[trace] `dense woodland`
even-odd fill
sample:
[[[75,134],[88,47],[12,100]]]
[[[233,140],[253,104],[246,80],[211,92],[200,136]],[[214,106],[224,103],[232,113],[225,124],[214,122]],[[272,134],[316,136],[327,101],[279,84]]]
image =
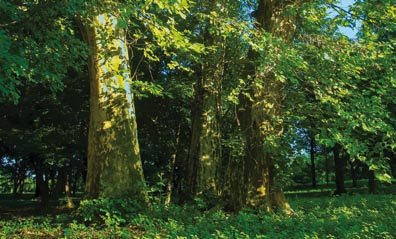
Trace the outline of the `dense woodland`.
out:
[[[346,184],[363,188],[359,193],[378,193],[384,185],[389,187],[396,176],[396,53],[396,6],[393,0],[355,0],[347,8],[336,0],[194,0],[125,0],[121,1],[71,0],[0,0],[0,193],[19,195],[30,193],[44,208],[60,198],[72,209],[82,198],[80,213],[84,214],[94,203],[125,200],[139,208],[152,208],[156,206],[193,205],[203,211],[215,209],[236,214],[248,210],[265,214],[278,213],[294,215],[296,211],[285,192],[309,187],[320,188],[326,185],[332,190],[325,195],[342,195],[348,192]],[[345,28],[355,29],[356,35],[345,35]]]

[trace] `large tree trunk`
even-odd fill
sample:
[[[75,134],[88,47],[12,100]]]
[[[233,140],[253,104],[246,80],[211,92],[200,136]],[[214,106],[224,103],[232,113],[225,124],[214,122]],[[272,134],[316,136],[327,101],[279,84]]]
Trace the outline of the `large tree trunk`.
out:
[[[118,27],[116,18],[109,14],[102,14],[93,18],[91,22],[81,23],[84,36],[89,45],[91,50],[88,61],[90,85],[90,116],[88,140],[88,163],[85,190],[89,198],[108,197],[131,197],[143,202],[147,202],[147,195],[145,191],[145,183],[139,149],[136,120],[133,97],[129,86],[131,82],[125,30]]]
[[[189,199],[196,197],[211,198],[217,197],[219,180],[219,169],[221,157],[221,136],[220,127],[221,105],[221,93],[224,70],[224,39],[216,35],[209,33],[209,28],[213,27],[206,23],[206,28],[202,30],[203,37],[205,46],[209,47],[216,46],[215,50],[208,53],[203,58],[203,63],[201,67],[201,78],[195,83],[195,97],[192,110],[193,114],[192,137],[189,151],[188,160],[187,194]],[[215,3],[210,2],[210,8],[217,8]]]
[[[274,160],[278,155],[276,147],[269,143],[270,137],[276,141],[282,133],[283,127],[279,119],[281,114],[282,100],[282,93],[283,83],[277,80],[274,73],[270,70],[257,70],[255,66],[249,63],[245,67],[247,78],[251,77],[249,99],[242,93],[240,98],[239,115],[241,130],[244,135],[244,140],[246,144],[243,167],[233,169],[236,170],[244,169],[243,180],[246,184],[239,190],[234,189],[236,193],[244,193],[236,198],[243,204],[256,208],[263,208],[270,212],[274,208],[280,209],[286,212],[290,212],[290,207],[285,198],[282,189],[276,182],[276,171],[274,167]],[[261,28],[286,42],[290,41],[294,33],[295,27],[293,16],[284,14],[287,5],[293,3],[289,1],[260,0],[255,15],[258,24],[257,27]],[[257,60],[258,55],[252,48],[248,56],[251,62]],[[240,172],[229,173],[229,175],[241,175]],[[260,69],[267,69],[264,65]],[[234,182],[230,184],[236,186]]]
[[[246,165],[245,164],[245,160],[240,160],[242,159],[230,155],[228,159],[227,167],[225,173],[225,181],[223,186],[224,190],[223,194],[223,198],[225,210],[230,211],[236,212],[243,208],[246,204],[246,199],[247,191],[246,187],[248,184],[247,179],[248,181],[248,175],[245,174],[249,171],[245,169]]]

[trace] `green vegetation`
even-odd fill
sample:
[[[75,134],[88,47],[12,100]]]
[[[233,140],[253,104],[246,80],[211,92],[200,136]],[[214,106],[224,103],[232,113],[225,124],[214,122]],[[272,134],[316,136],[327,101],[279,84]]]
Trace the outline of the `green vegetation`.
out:
[[[229,213],[216,209],[208,211],[200,211],[198,207],[190,206],[178,206],[172,205],[168,207],[153,205],[151,210],[144,210],[136,206],[136,202],[127,199],[84,201],[79,209],[71,213],[58,208],[48,214],[41,213],[27,214],[23,213],[32,202],[27,203],[16,215],[11,208],[8,214],[1,213],[0,228],[1,226],[0,238],[369,238],[394,238],[396,234],[396,226],[394,222],[396,218],[396,195],[346,195],[339,197],[306,197],[301,194],[289,198],[293,211],[292,215],[274,214],[266,214],[262,212],[247,210],[243,210],[237,213]],[[13,205],[15,207],[22,202],[26,203],[26,199]]]
[[[348,3],[338,0],[105,0],[0,0],[0,193],[4,194],[0,205],[1,237],[64,238],[138,237],[159,238],[260,238],[392,238],[394,234],[396,161],[396,7],[393,0],[352,0]],[[354,30],[354,35],[344,33],[345,27]]]

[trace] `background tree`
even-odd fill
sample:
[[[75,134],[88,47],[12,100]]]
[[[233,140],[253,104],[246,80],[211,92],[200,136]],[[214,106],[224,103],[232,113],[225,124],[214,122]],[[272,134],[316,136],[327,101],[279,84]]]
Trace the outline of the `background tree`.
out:
[[[12,150],[8,150],[2,158],[5,162],[15,173],[14,177],[15,183],[14,187],[16,192],[18,187],[23,193],[23,182],[27,176],[34,175],[36,182],[36,194],[42,198],[43,202],[47,202],[50,197],[57,197],[65,192],[65,186],[70,182],[77,185],[82,183],[82,169],[86,147],[86,130],[88,118],[88,92],[87,85],[80,83],[86,76],[86,72],[82,69],[81,73],[69,72],[64,85],[64,90],[55,96],[48,87],[28,83],[21,91],[20,98],[17,105],[5,103],[1,104],[2,113],[0,135],[3,145]],[[75,95],[78,97],[69,97]],[[15,162],[14,166],[11,162]]]

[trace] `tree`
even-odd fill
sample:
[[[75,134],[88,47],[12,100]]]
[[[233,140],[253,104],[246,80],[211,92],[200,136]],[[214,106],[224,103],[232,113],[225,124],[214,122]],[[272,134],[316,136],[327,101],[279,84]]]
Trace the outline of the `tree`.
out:
[[[85,57],[87,53],[83,43],[78,37],[78,33],[74,27],[72,18],[68,17],[70,8],[66,1],[34,1],[36,2],[10,0],[12,1],[0,1],[0,49],[1,53],[0,58],[0,101],[6,101],[17,102],[20,96],[21,91],[27,83],[49,85],[51,90],[55,92],[63,89],[63,84],[62,80],[70,69],[79,70],[83,62],[79,60]]]
[[[211,24],[214,18],[219,17],[218,12],[223,17],[227,17],[227,6],[224,1],[217,1],[213,2],[202,1],[200,5],[201,12],[208,16],[201,20],[198,27],[201,34],[202,43],[206,47],[207,51],[203,56],[201,65],[198,72],[200,76],[194,87],[194,101],[192,105],[192,135],[188,158],[188,168],[187,185],[189,197],[193,198],[197,196],[202,197],[217,197],[219,185],[221,154],[221,133],[220,129],[221,111],[222,106],[221,102],[222,84],[224,76],[225,54],[225,38],[217,28],[222,27]]]
[[[250,48],[244,68],[247,89],[240,92],[238,111],[238,116],[244,149],[244,157],[237,167],[229,165],[228,169],[235,172],[229,172],[230,180],[238,180],[244,183],[231,182],[231,191],[242,194],[231,197],[229,202],[231,209],[246,205],[256,208],[261,208],[271,211],[273,207],[283,209],[286,213],[291,209],[286,201],[281,188],[276,181],[275,158],[280,157],[279,142],[283,129],[281,118],[281,111],[283,98],[282,91],[284,85],[279,76],[283,74],[275,69],[271,57],[276,57],[276,52],[287,46],[292,39],[296,27],[294,17],[289,10],[294,4],[286,1],[259,0],[254,15],[258,32],[257,39],[257,45],[261,44],[260,47],[254,47]],[[265,52],[261,47],[270,51]],[[269,46],[265,45],[270,42]]]
[[[119,2],[101,4],[94,2],[88,5],[91,9],[83,9],[85,14],[78,18],[84,37],[90,48],[90,53],[88,61],[91,88],[90,109],[90,123],[88,141],[88,168],[86,186],[87,196],[92,198],[103,197],[117,197],[130,196],[144,203],[148,201],[146,192],[137,134],[136,114],[134,106],[133,93],[129,87],[135,83],[131,79],[131,72],[136,73],[137,69],[130,69],[128,52],[132,49],[127,47],[126,36],[128,23],[141,25],[153,35],[153,42],[145,42],[144,55],[149,60],[156,61],[160,60],[155,54],[154,50],[157,46],[162,49],[165,55],[176,55],[173,51],[176,48],[185,52],[199,52],[201,46],[185,41],[184,35],[173,26],[169,26],[169,22],[175,22],[171,15],[163,19],[156,16],[163,16],[164,12],[171,13],[184,17],[188,2],[178,0],[178,4],[172,5],[174,2],[153,1],[148,3],[143,3],[132,1],[126,1],[125,3]],[[132,34],[136,41],[146,38],[146,32],[137,31]]]
[[[392,120],[389,116],[389,96],[393,94],[392,77],[387,76],[390,71],[381,71],[382,67],[388,66],[390,57],[386,57],[389,45],[377,42],[373,39],[378,39],[374,32],[366,27],[377,20],[386,22],[391,30],[393,24],[389,21],[392,15],[388,12],[390,8],[389,1],[375,7],[376,11],[371,10],[375,8],[367,1],[358,1],[350,12],[340,8],[328,1],[328,6],[334,9],[340,14],[334,18],[325,18],[321,17],[327,12],[316,8],[309,10],[319,14],[313,14],[315,17],[302,22],[302,30],[298,34],[296,47],[300,51],[308,66],[304,72],[297,74],[300,79],[296,96],[301,93],[314,99],[314,112],[311,107],[306,113],[301,114],[297,119],[307,123],[313,118],[317,119],[315,138],[319,144],[328,148],[341,147],[342,154],[354,161],[359,160],[369,165],[371,169],[376,171],[376,175],[385,180],[389,180],[386,164],[383,155],[383,151],[389,151],[394,144],[392,140],[394,133]],[[363,23],[362,33],[368,30],[367,37],[362,37],[363,33],[359,35],[359,41],[353,41],[340,33],[337,29],[340,24],[352,26],[357,19]],[[372,18],[378,9],[384,17]],[[311,103],[307,102],[302,103],[303,109]],[[383,61],[378,55],[382,55],[388,60]],[[370,16],[366,19],[368,11]]]
[[[23,192],[23,185],[27,178],[34,178],[37,182],[37,197],[40,197],[44,205],[51,198],[56,198],[65,192],[65,185],[69,182],[62,179],[58,176],[70,177],[74,175],[81,175],[83,157],[81,157],[86,151],[86,133],[85,129],[88,115],[88,92],[87,85],[81,83],[87,77],[83,67],[80,72],[69,71],[65,79],[64,90],[55,95],[49,87],[28,83],[20,88],[21,95],[16,105],[3,102],[0,106],[3,115],[0,120],[0,137],[6,149],[4,160],[10,171],[14,171],[15,189],[19,187],[19,191]],[[79,176],[69,180],[76,184],[74,180],[82,181]]]
[[[145,185],[137,135],[137,129],[133,97],[129,88],[130,78],[130,72],[125,29],[120,26],[119,20],[115,17],[114,12],[109,13],[103,10],[99,10],[98,14],[87,19],[81,19],[80,22],[84,37],[90,48],[88,64],[90,87],[90,117],[88,141],[88,163],[86,185],[86,191],[89,198],[106,197],[117,197],[130,196],[142,202],[147,202],[147,195],[145,191]],[[113,11],[117,11],[116,7]]]
[[[86,188],[88,198],[109,197],[130,197],[147,204],[146,182],[161,196],[166,189],[169,204],[172,188],[178,188],[182,199],[201,198],[207,204],[222,199],[227,209],[238,210],[246,206],[270,211],[278,207],[286,212],[290,210],[282,191],[286,175],[296,178],[304,173],[304,183],[312,174],[312,185],[320,180],[324,158],[333,151],[337,188],[336,192],[344,192],[343,171],[346,162],[366,164],[371,183],[375,177],[389,181],[394,173],[395,127],[395,83],[394,79],[395,9],[390,1],[357,1],[349,12],[334,5],[334,1],[290,1],[260,0],[255,1],[203,0],[192,2],[187,0],[113,1],[1,1],[0,28],[0,98],[2,109],[0,132],[0,155],[3,161],[2,169],[15,179],[15,191],[22,190],[25,176],[35,177],[43,199],[61,193],[74,176],[85,174],[86,97],[88,93],[83,84],[90,82],[90,110]],[[338,25],[352,25],[357,19],[363,23],[357,40],[353,41],[339,32]],[[326,175],[328,179],[330,164],[326,158]],[[329,7],[339,13],[329,17]],[[62,113],[54,114],[52,109],[62,109]]]

